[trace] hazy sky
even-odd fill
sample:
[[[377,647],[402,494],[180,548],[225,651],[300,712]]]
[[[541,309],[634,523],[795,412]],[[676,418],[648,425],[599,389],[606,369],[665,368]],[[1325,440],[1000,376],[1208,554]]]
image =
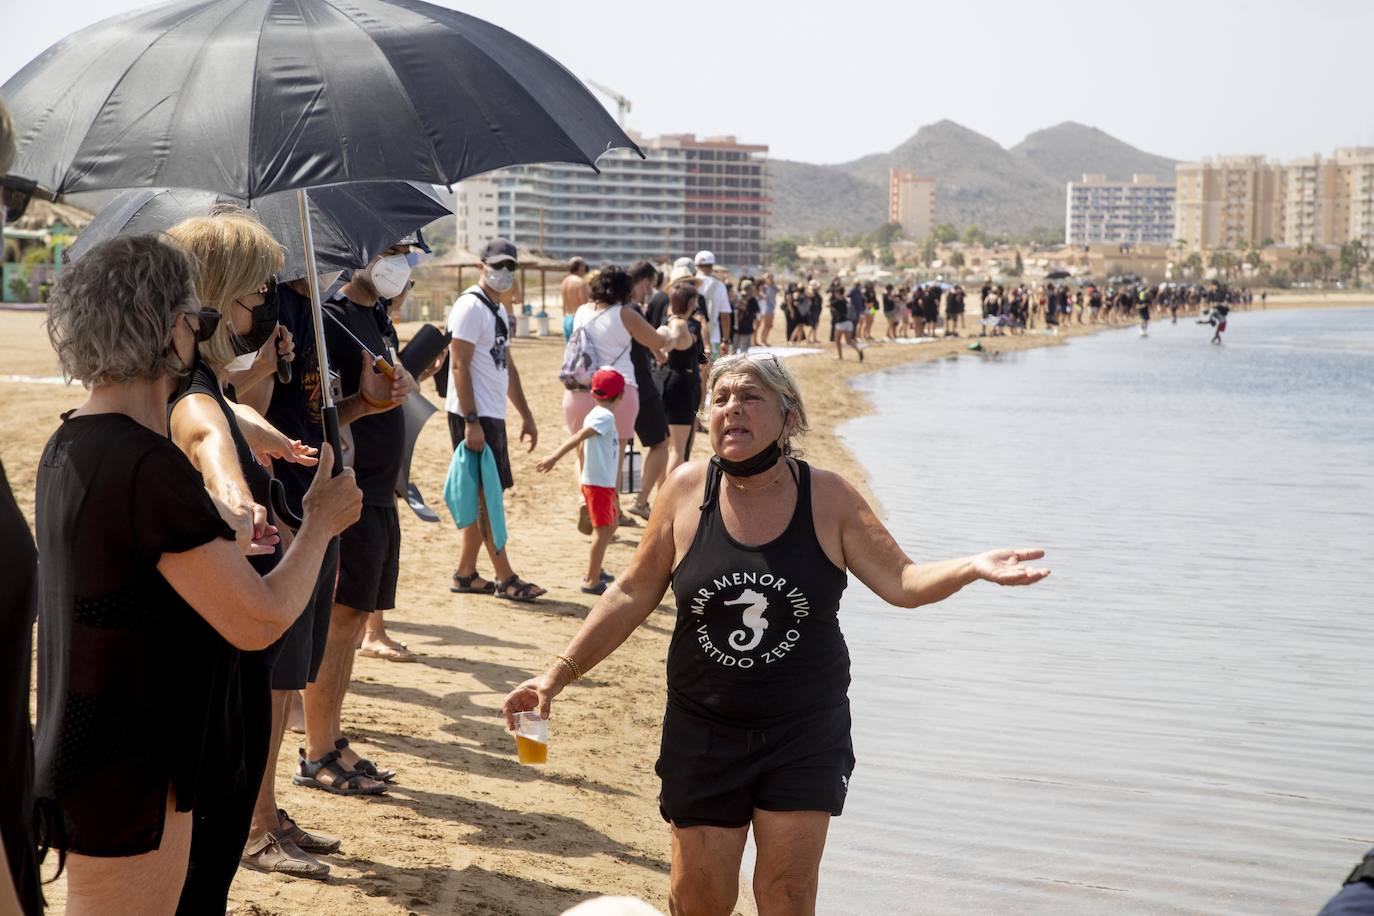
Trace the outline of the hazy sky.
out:
[[[572,3],[555,0],[445,0],[445,4],[490,20],[541,46],[581,77],[608,85],[633,100],[629,126],[647,134],[692,131],[769,144],[774,157],[833,163],[892,148],[927,123],[946,117],[1011,146],[1032,131],[1070,119],[1094,126],[1148,151],[1185,160],[1216,153],[1258,153],[1285,158],[1374,142],[1374,54],[1374,0],[1054,0],[949,0],[942,4],[868,0],[823,3],[704,0],[670,4],[609,0]],[[66,33],[118,12],[147,5],[137,0],[61,0],[57,6],[22,0],[1,0],[0,82]]]

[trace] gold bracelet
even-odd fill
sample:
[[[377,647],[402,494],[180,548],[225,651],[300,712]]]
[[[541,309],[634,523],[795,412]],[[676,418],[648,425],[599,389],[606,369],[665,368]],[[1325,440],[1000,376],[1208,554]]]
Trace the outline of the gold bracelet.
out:
[[[556,658],[555,662],[550,670],[556,673],[561,672],[567,675],[569,685],[577,679],[573,671],[562,658]]]
[[[392,401],[379,401],[373,398],[365,391],[359,389],[359,394],[365,403],[376,409],[389,409],[392,405]]]
[[[583,673],[575,660],[571,656],[561,654],[556,656],[558,662],[566,668],[572,676],[573,681],[579,680]]]

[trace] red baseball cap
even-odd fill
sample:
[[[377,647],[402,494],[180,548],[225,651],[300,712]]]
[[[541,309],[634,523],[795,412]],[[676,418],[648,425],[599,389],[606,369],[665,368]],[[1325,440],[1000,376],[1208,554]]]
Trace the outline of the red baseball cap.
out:
[[[603,367],[594,374],[591,383],[591,391],[594,397],[599,400],[608,400],[613,399],[623,394],[625,387],[625,379],[617,370],[607,367]]]

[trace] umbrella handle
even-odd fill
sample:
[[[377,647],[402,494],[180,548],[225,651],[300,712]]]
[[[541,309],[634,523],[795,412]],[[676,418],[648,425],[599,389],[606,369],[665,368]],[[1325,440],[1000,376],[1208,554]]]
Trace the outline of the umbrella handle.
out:
[[[333,455],[333,465],[332,476],[338,476],[344,466],[340,429],[336,405],[331,403],[323,408],[322,415],[325,441],[330,445]]]
[[[294,514],[287,504],[285,489],[280,479],[272,478],[269,484],[269,501],[276,521],[294,531],[298,531],[304,520]]]

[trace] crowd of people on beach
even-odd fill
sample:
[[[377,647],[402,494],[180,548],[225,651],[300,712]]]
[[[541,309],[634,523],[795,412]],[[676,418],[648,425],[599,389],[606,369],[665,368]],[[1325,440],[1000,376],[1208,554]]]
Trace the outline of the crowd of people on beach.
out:
[[[10,692],[21,790],[3,828],[26,911],[38,911],[38,846],[59,851],[70,913],[223,913],[236,871],[243,867],[300,879],[325,879],[344,839],[300,823],[282,806],[273,774],[297,699],[305,738],[293,765],[293,784],[345,797],[384,795],[400,774],[355,752],[345,727],[353,661],[359,652],[404,663],[416,655],[386,634],[384,614],[397,606],[401,532],[395,492],[407,446],[401,407],[427,376],[444,385],[453,457],[444,496],[461,531],[451,591],[517,602],[539,601],[546,589],[516,574],[503,514],[515,441],[537,449],[540,428],[525,395],[522,381],[510,343],[517,248],[499,237],[483,247],[480,279],[456,298],[447,321],[447,346],[409,368],[391,313],[409,292],[412,254],[427,247],[416,231],[341,276],[298,277],[285,271],[282,246],[250,210],[221,206],[155,235],[119,235],[90,247],[64,270],[48,305],[47,332],[64,375],[90,390],[85,403],[63,415],[42,456],[36,485],[36,546],[16,508],[5,535],[20,560],[5,578],[25,676]],[[1047,572],[1022,565],[1039,551],[997,551],[945,564],[912,565],[844,481],[788,456],[806,426],[800,391],[776,358],[751,358],[753,343],[769,339],[771,278],[726,285],[706,250],[662,272],[646,262],[588,272],[575,262],[564,287],[570,334],[561,374],[568,439],[536,465],[544,473],[574,453],[590,557],[581,590],[597,599],[586,630],[546,673],[513,692],[506,715],[540,706],[609,653],[659,601],[676,566],[680,623],[668,685],[684,706],[663,740],[664,811],[683,861],[673,876],[673,911],[728,911],[742,834],[752,822],[765,861],[760,901],[813,895],[826,818],[839,813],[853,761],[843,694],[849,671],[835,617],[848,568],[899,604],[935,602],[977,579],[1028,585]],[[728,804],[693,793],[707,773],[678,768],[680,732],[709,717],[745,715],[744,694],[771,682],[770,728],[820,741],[780,742],[769,760],[722,756],[738,796]],[[736,679],[762,657],[729,655],[688,631],[708,590],[681,591],[686,569],[703,584],[725,569],[762,589],[788,580],[808,594],[806,650],[781,619],[764,640],[769,598],[752,588],[722,602],[713,625],[725,627],[747,598],[751,642],[725,632],[717,644],[794,660],[763,681]],[[636,518],[649,522],[634,563],[617,578],[603,566],[611,533]],[[27,761],[27,629],[36,610],[39,626],[35,752]],[[625,446],[637,434],[648,453],[636,500],[621,510]],[[330,373],[319,371],[310,280],[327,295],[322,320]],[[343,451],[329,446],[322,386],[331,385]],[[712,462],[688,461],[697,434],[708,435]],[[519,434],[506,433],[509,408],[519,417]],[[796,771],[811,782],[763,775]],[[784,545],[759,552],[733,543]],[[492,575],[477,571],[484,549]],[[711,512],[697,506],[704,485]]]
[[[567,345],[558,378],[522,378],[512,344],[520,250],[500,237],[482,247],[480,278],[455,298],[436,348],[417,357],[418,333],[404,346],[393,319],[409,292],[415,255],[429,248],[417,230],[345,272],[309,277],[287,269],[282,245],[251,211],[223,205],[156,234],[115,235],[65,268],[48,304],[46,330],[64,375],[90,390],[85,403],[63,415],[38,464],[35,540],[3,485],[7,655],[5,762],[18,783],[1,820],[9,866],[25,912],[39,911],[38,849],[56,849],[67,876],[67,913],[222,913],[239,868],[323,881],[345,840],[291,817],[274,780],[289,722],[305,736],[292,765],[292,784],[346,798],[384,795],[403,775],[351,748],[346,715],[355,655],[409,663],[417,654],[387,634],[385,615],[397,607],[402,535],[396,492],[409,458],[404,407],[429,378],[442,393],[452,454],[443,496],[459,530],[451,592],[518,603],[539,602],[548,589],[517,574],[505,512],[515,446],[535,452],[549,418],[535,417],[526,387],[561,384],[565,438],[534,465],[540,474],[575,467],[579,530],[590,537],[581,591],[595,602],[577,635],[547,669],[511,690],[503,714],[548,716],[551,700],[616,650],[671,589],[677,617],[667,664],[668,705],[658,766],[661,813],[673,831],[672,912],[731,913],[745,838],[752,829],[759,852],[754,888],[761,912],[793,912],[797,900],[814,902],[828,819],[841,813],[854,764],[847,699],[849,663],[837,615],[850,572],[886,601],[906,608],[941,601],[975,581],[1027,586],[1045,578],[1038,549],[1000,549],[950,561],[914,564],[846,479],[800,460],[797,441],[808,430],[803,391],[770,347],[781,310],[780,344],[814,343],[826,309],[838,359],[850,348],[862,360],[882,314],[888,338],[965,334],[966,291],[959,284],[884,285],[728,275],[709,250],[665,264],[589,265],[575,258],[561,287]],[[1118,322],[1131,310],[1195,308],[1209,293],[1175,288],[993,287],[982,288],[984,335],[1076,320]],[[606,550],[621,526],[645,527],[628,569],[607,570]],[[39,619],[37,730],[29,743],[29,628]],[[645,451],[637,487],[624,485],[634,439]],[[321,322],[329,367],[321,372],[316,332]],[[331,410],[338,420],[341,449],[328,444]],[[1209,304],[1224,329],[1225,300]]]

